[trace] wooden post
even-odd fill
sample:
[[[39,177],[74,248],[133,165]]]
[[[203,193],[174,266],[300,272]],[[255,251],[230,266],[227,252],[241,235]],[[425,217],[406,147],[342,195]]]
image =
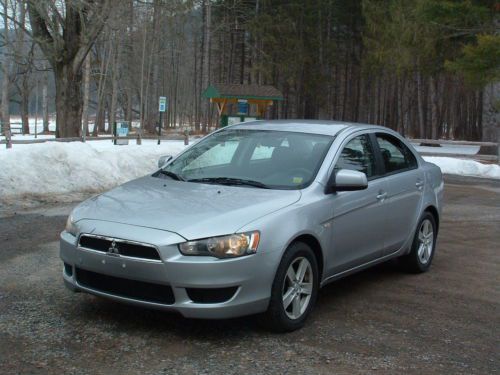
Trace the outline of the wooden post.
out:
[[[5,124],[7,125],[2,124],[2,126],[6,141],[6,148],[8,149],[12,148],[12,144],[11,133],[10,123]]]
[[[137,145],[142,145],[141,132],[141,128],[138,128],[136,142]]]

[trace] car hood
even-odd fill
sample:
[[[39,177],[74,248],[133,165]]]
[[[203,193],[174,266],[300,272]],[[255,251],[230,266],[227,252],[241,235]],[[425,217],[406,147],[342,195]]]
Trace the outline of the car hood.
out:
[[[299,190],[278,190],[184,182],[176,181],[166,178],[147,176],[124,184],[110,191],[87,200],[76,207],[72,214],[74,222],[85,219],[108,221],[158,229],[174,232],[189,240],[233,233],[246,224],[261,217],[298,201],[301,195]]]

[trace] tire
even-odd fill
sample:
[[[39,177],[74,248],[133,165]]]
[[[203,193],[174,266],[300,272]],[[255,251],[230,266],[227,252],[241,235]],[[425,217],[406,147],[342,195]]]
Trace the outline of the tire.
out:
[[[435,219],[433,215],[426,211],[420,219],[414,236],[410,253],[401,257],[400,260],[405,270],[412,273],[422,273],[428,271],[431,265],[434,256],[437,236],[437,227]],[[432,230],[432,235],[427,231],[430,229]]]
[[[312,250],[307,244],[300,242],[296,242],[291,244],[284,254],[276,273],[273,283],[271,293],[271,297],[268,309],[265,315],[265,322],[268,328],[276,332],[288,332],[296,330],[302,327],[313,308],[316,301],[319,287],[319,279],[318,264],[315,256]],[[298,271],[301,266],[305,269],[303,277],[302,283],[292,282],[290,277],[295,277],[295,280],[301,276]],[[287,308],[285,308],[285,294],[288,304]],[[296,272],[289,272],[290,268]],[[306,293],[310,290],[310,294]]]

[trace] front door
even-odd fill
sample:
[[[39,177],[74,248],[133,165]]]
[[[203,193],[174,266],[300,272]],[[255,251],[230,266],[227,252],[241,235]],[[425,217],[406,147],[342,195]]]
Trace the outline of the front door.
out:
[[[368,179],[368,188],[364,190],[339,192],[331,195],[333,210],[332,233],[332,252],[331,263],[329,267],[329,275],[337,274],[373,260],[381,256],[384,246],[384,235],[383,231],[385,227],[384,202],[386,195],[386,186],[384,180],[380,179],[373,146],[368,135],[364,134],[356,136],[348,141],[343,148],[340,156],[336,164],[334,172],[343,169],[357,170],[366,174]]]

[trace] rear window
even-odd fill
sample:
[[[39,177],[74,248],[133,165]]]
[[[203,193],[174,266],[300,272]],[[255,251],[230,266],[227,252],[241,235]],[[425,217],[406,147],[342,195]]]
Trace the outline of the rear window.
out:
[[[386,174],[395,173],[406,170],[417,168],[417,161],[415,157],[408,147],[401,141],[395,137],[388,134],[378,133],[377,132],[376,137],[381,153]]]

